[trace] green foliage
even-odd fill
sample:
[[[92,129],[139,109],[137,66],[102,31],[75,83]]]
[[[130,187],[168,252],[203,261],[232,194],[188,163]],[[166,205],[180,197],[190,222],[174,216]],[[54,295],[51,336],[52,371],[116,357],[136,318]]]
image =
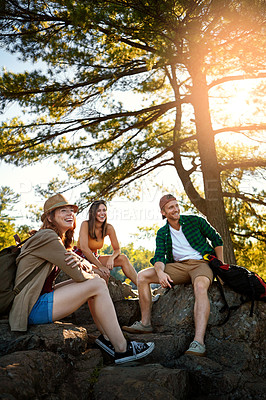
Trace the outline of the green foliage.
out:
[[[0,213],[1,219],[9,218],[6,216],[8,215],[3,214],[4,211],[9,211],[13,209],[14,205],[14,204],[18,203],[19,199],[20,196],[17,194],[15,194],[13,190],[6,186],[1,186],[0,189]]]
[[[139,239],[148,238],[148,239],[153,238],[155,239],[156,234],[159,228],[160,227],[156,224],[151,225],[153,226],[138,227],[139,232],[133,235],[135,236]]]
[[[6,186],[2,186],[0,189],[0,249],[15,244],[13,235],[18,234],[22,240],[28,237],[29,227],[25,225],[17,227],[14,222],[15,218],[11,218],[8,213],[13,209],[15,204],[19,201],[20,197],[17,193],[16,195],[13,190]]]
[[[241,248],[238,249],[236,253],[237,263],[242,266],[243,266],[252,271],[258,273],[266,282],[266,270],[265,247],[265,242],[255,241],[250,241],[248,245],[246,244]]]
[[[13,236],[16,232],[15,224],[10,222],[4,222],[1,218],[0,223],[0,249],[12,245],[16,244],[15,243]]]

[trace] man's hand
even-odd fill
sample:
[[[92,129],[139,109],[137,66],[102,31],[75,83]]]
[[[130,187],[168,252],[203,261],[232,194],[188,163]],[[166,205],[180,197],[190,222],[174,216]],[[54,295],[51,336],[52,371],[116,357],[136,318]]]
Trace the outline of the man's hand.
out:
[[[224,263],[223,250],[223,246],[218,246],[214,248],[216,255],[217,258],[223,263]]]
[[[162,271],[161,271],[157,273],[160,285],[164,288],[168,288],[166,287],[172,288],[171,282],[172,284],[173,282],[173,281],[168,274]]]

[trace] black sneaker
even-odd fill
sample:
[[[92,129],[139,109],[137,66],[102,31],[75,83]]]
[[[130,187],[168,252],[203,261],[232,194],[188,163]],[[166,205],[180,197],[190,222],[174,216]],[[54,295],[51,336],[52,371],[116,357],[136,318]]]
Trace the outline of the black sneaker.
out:
[[[115,350],[113,346],[109,340],[105,339],[103,335],[101,334],[95,341],[95,343],[108,353],[110,355],[114,357],[115,355]]]
[[[146,356],[152,352],[155,346],[153,342],[144,343],[132,341],[128,343],[126,352],[121,353],[115,352],[115,362],[116,364],[120,364],[128,362],[142,358]]]

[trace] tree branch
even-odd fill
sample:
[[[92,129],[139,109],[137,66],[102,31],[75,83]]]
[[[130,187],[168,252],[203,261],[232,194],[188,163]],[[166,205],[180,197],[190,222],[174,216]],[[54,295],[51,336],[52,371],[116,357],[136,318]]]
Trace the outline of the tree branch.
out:
[[[264,123],[260,124],[256,124],[241,126],[242,125],[231,127],[226,127],[215,130],[213,130],[214,135],[221,133],[230,132],[230,131],[235,132],[240,132],[241,134],[241,131],[254,130],[258,131],[259,130],[265,130],[266,128],[266,124],[262,124]]]
[[[251,168],[262,167],[266,167],[266,160],[264,159],[251,159],[249,160],[244,160],[230,161],[226,163],[223,164],[219,163],[219,168],[220,172],[223,171],[228,170],[232,170],[236,168]]]
[[[259,79],[264,78],[266,77],[266,73],[265,72],[261,72],[254,75],[250,74],[244,75],[239,75],[227,76],[216,80],[212,82],[208,85],[208,90],[215,86],[217,86],[224,83],[232,81],[246,80],[251,79]]]
[[[265,233],[263,232],[253,232],[249,231],[246,234],[237,232],[230,230],[230,233],[233,235],[245,238],[249,238],[252,237],[262,242],[264,242],[266,243]]]
[[[232,193],[233,192],[228,192],[224,191],[223,194],[224,197],[239,199],[240,199],[245,202],[257,204],[261,205],[266,206],[266,201],[262,199],[261,200],[249,197],[244,194],[242,194],[238,192]]]
[[[185,190],[187,194],[187,195],[192,203],[202,214],[206,215],[206,202],[204,198],[200,196],[200,195],[197,190],[196,190],[190,177],[191,172],[186,170],[183,166],[182,162],[182,158],[180,152],[180,148],[176,146],[176,142],[173,146],[174,164],[177,172]]]

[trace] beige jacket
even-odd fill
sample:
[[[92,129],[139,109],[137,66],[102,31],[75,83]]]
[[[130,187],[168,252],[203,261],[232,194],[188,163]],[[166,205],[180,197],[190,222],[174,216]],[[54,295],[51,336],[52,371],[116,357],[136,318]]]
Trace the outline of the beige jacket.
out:
[[[41,270],[34,279],[27,284],[20,293],[16,296],[9,314],[9,322],[12,331],[27,331],[28,317],[41,292],[45,281],[55,265],[65,272],[71,278],[77,282],[80,282],[90,278],[90,274],[84,271],[80,267],[72,268],[65,263],[65,254],[66,250],[59,236],[51,229],[40,230],[23,245],[21,252],[17,259],[18,266],[17,271],[15,285],[19,284],[24,278],[30,274],[32,270],[42,264],[45,259],[47,263]]]

